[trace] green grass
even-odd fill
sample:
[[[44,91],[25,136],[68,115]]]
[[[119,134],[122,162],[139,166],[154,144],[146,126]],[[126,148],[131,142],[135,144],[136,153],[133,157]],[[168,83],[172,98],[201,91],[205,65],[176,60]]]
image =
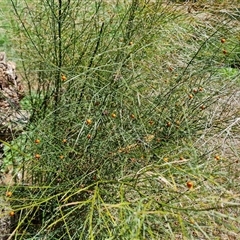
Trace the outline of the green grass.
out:
[[[0,51],[9,53],[6,55],[10,58],[14,57],[14,48],[12,45],[12,38],[16,38],[14,37],[16,36],[12,35],[12,19],[10,18],[9,17],[10,14],[12,9],[10,5],[6,1],[2,0],[0,2],[1,6],[0,13]]]
[[[4,25],[4,21],[3,10],[1,10],[0,15],[0,19],[1,23],[0,30],[1,34],[0,41],[0,47],[1,51],[4,49],[7,43],[7,39],[8,40],[5,32],[6,32],[7,27],[5,23]]]
[[[208,13],[214,12],[215,19],[205,22],[193,15],[181,11],[177,5],[138,1],[120,2],[108,2],[74,1],[69,9],[65,3],[46,1],[25,2],[15,6],[15,18],[12,35],[19,35],[17,43],[12,39],[14,47],[19,42],[16,55],[22,78],[25,82],[27,95],[21,106],[32,114],[23,134],[5,147],[5,165],[13,165],[13,175],[20,172],[24,175],[15,185],[4,187],[3,191],[12,191],[12,196],[7,198],[16,214],[12,235],[16,239],[101,239],[223,239],[231,236],[238,237],[239,219],[239,187],[237,183],[239,169],[238,124],[239,106],[238,102],[239,90],[239,30],[232,16],[239,14],[231,9],[229,16],[217,11],[219,5],[212,6]],[[199,2],[200,11],[205,11]],[[220,42],[225,37],[225,43]]]

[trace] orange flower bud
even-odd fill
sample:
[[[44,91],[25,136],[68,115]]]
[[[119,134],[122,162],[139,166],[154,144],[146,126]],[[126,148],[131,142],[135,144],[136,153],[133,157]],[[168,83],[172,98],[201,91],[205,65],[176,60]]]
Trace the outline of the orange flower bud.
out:
[[[194,188],[193,187],[193,183],[190,181],[187,182],[187,187],[190,189]]]

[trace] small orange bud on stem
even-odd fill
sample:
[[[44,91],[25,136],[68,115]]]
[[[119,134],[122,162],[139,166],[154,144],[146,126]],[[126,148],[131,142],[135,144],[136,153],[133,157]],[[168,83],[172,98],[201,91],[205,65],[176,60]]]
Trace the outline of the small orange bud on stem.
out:
[[[190,189],[194,188],[193,187],[193,183],[190,181],[187,182],[187,187]]]

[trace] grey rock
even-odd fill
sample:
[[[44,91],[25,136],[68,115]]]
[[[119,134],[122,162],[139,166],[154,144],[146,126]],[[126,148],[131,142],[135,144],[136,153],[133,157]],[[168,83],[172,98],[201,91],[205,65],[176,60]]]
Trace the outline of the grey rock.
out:
[[[14,133],[20,132],[23,125],[22,123],[26,123],[27,121],[26,117],[26,113],[20,110],[20,100],[24,97],[23,88],[21,83],[18,79],[16,73],[16,65],[14,62],[8,61],[5,53],[0,51],[0,140],[5,141],[9,141],[13,139]]]

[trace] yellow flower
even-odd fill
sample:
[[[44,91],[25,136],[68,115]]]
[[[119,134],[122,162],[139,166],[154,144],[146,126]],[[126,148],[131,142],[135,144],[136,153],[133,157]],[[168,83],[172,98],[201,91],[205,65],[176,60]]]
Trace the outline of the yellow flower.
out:
[[[168,162],[169,159],[166,157],[164,157],[163,160],[164,162]]]
[[[62,81],[66,81],[67,79],[68,78],[64,75],[61,76]]]
[[[92,124],[92,120],[91,119],[87,119],[86,122],[87,125],[91,125]]]
[[[12,196],[12,192],[8,191],[6,193],[6,197],[11,197]]]
[[[12,212],[9,212],[9,216],[13,217],[15,215],[14,211],[10,211]]]

